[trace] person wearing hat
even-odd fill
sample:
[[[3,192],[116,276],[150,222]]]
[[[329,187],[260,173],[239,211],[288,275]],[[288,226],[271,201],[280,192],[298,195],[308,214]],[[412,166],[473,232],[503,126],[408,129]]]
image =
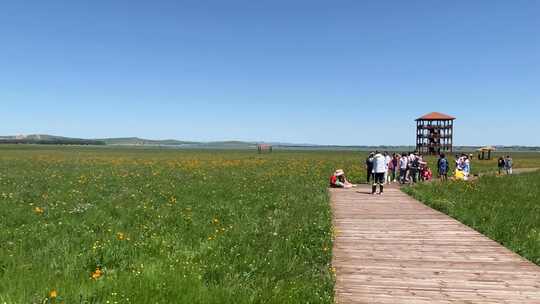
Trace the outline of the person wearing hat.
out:
[[[343,170],[339,169],[334,172],[330,179],[330,187],[337,188],[350,188],[355,186],[347,180]]]

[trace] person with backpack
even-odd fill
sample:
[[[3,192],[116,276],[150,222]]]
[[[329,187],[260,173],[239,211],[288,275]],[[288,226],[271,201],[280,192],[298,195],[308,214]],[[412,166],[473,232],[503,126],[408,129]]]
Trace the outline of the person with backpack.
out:
[[[420,165],[420,160],[418,156],[414,154],[412,154],[409,167],[410,167],[410,177],[412,181],[412,183],[417,183],[418,181],[418,176]]]
[[[374,179],[372,187],[372,195],[376,195],[377,185],[379,186],[379,195],[383,195],[385,172],[387,172],[387,167],[386,160],[385,156],[377,151],[374,156],[373,159],[373,169]]]
[[[438,168],[438,173],[439,179],[446,181],[448,179],[448,175],[449,163],[444,153],[441,153],[439,158],[437,166]]]
[[[367,172],[367,183],[369,184],[373,176],[373,172],[374,158],[375,153],[373,152],[371,152],[366,160],[365,164]]]

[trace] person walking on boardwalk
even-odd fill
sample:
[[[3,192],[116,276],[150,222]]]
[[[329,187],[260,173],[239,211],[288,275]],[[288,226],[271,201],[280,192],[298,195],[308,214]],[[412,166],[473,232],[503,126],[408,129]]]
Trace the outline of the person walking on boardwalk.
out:
[[[509,175],[513,174],[513,161],[509,154],[508,156],[507,154],[505,161],[505,169],[507,174]]]
[[[377,151],[373,159],[373,169],[374,179],[372,189],[372,195],[376,194],[377,186],[378,184],[379,186],[379,195],[383,195],[385,172],[387,172],[387,167],[386,160],[385,156]]]
[[[373,175],[373,171],[374,157],[375,153],[373,152],[371,152],[365,162],[367,173],[367,183],[369,184]]]
[[[418,179],[418,175],[420,166],[420,160],[417,154],[412,154],[412,157],[410,157],[409,162],[410,174],[410,178],[412,182],[413,183],[417,183]]]
[[[498,160],[498,175],[501,175],[503,170],[504,168],[505,170],[506,162],[504,157],[500,157]]]
[[[444,153],[441,153],[437,164],[438,172],[439,179],[446,181],[448,179],[448,175],[449,163]]]
[[[407,155],[404,152],[399,162],[400,176],[400,183],[403,184],[405,183],[407,178],[408,164],[409,163]]]
[[[385,151],[383,155],[385,156],[386,171],[385,172],[385,184],[390,184],[389,175],[390,177],[390,167],[391,157],[388,152]]]
[[[399,158],[400,158],[399,154],[394,153],[391,158],[389,165],[388,163],[389,171],[388,184],[389,184],[393,182],[394,184],[397,180],[397,177],[396,177],[399,166]]]

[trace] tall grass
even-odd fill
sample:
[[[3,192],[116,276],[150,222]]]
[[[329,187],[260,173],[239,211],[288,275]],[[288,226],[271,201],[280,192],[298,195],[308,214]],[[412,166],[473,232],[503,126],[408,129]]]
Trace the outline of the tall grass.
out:
[[[14,304],[25,303],[332,303],[334,278],[330,263],[332,243],[331,213],[326,189],[329,175],[337,168],[343,168],[353,182],[365,182],[364,152],[276,151],[272,154],[258,155],[253,151],[188,151],[157,149],[123,149],[76,147],[0,146],[0,303]],[[525,154],[522,159],[537,160]]]
[[[139,150],[141,151],[69,149],[3,150],[0,159],[0,304],[59,302],[72,303],[333,303],[333,274],[331,268],[331,215],[326,190],[327,176],[336,164],[318,155],[288,153],[258,156],[252,152],[220,152]]]

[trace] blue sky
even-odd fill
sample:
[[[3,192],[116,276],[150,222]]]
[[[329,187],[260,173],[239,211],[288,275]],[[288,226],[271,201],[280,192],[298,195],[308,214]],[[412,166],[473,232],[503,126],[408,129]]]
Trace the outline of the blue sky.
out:
[[[89,138],[127,136],[211,141],[229,139],[328,144],[414,144],[414,118],[428,112],[438,111],[457,116],[455,143],[465,145],[498,144],[540,145],[540,1],[397,1],[234,1],[119,1],[27,1],[3,1],[0,11],[0,101],[3,111],[0,134],[43,133]]]

